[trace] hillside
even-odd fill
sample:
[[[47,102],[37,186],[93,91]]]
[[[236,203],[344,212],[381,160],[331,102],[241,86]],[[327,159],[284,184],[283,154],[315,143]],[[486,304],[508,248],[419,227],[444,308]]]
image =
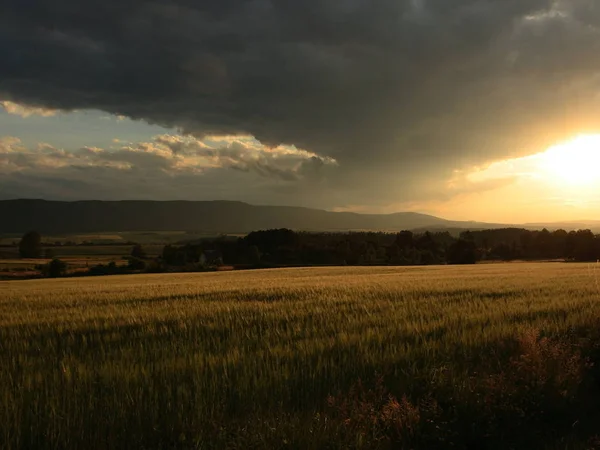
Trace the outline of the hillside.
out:
[[[282,228],[310,231],[335,231],[358,230],[398,231],[403,229],[442,228],[491,228],[495,225],[472,222],[455,222],[423,214],[408,212],[383,215],[328,211],[297,207],[275,206],[257,206],[239,202],[221,201],[88,201],[66,202],[38,200],[0,200],[0,233],[18,233],[33,229],[46,233],[101,232],[116,231],[148,231],[197,230],[227,233],[244,233],[259,229]]]

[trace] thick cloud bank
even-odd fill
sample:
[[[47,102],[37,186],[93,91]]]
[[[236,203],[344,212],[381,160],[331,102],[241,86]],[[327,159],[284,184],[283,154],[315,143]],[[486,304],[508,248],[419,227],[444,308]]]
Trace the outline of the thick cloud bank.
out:
[[[382,201],[413,196],[417,187],[447,177],[454,168],[534,151],[572,134],[599,128],[600,82],[600,8],[595,0],[212,0],[202,1],[180,0],[4,0],[0,7],[0,99],[44,111],[93,108],[180,129],[201,139],[205,135],[251,135],[270,148],[285,144],[308,150],[315,158],[294,171],[261,162],[240,160],[234,147],[228,166],[291,179],[331,158],[340,166],[329,176],[339,193],[347,189],[358,203],[377,197]]]

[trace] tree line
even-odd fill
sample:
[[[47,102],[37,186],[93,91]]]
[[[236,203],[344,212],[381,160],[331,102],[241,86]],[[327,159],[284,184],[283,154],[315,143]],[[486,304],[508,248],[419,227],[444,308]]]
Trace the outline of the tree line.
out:
[[[240,268],[251,268],[320,265],[399,265],[473,264],[483,260],[495,261],[530,260],[597,261],[600,257],[600,236],[589,230],[570,231],[558,230],[551,232],[546,229],[538,231],[514,228],[474,231],[466,231],[455,237],[447,232],[432,232],[416,233],[409,231],[394,233],[375,232],[321,233],[297,232],[287,229],[279,229],[255,231],[242,238],[221,237],[165,246],[159,256],[149,257],[140,244],[133,245],[126,267],[113,264],[95,266],[89,269],[90,274],[97,275],[145,271],[156,272],[190,270],[205,270],[224,265]],[[24,258],[41,258],[44,254],[44,246],[40,234],[34,231],[25,234],[19,243],[19,255]],[[63,276],[67,269],[63,262],[55,258],[44,268],[50,276]]]
[[[466,231],[455,237],[447,232],[433,232],[415,233],[406,230],[396,234],[359,232],[351,233],[319,233],[297,232],[287,229],[257,231],[237,240],[221,239],[165,247],[161,259],[168,265],[183,265],[199,262],[203,254],[218,254],[224,264],[239,265],[412,265],[457,264],[472,264],[484,260],[542,260],[595,261],[600,258],[600,235],[596,235],[589,230],[570,231],[558,230],[551,233],[547,230],[535,231],[514,228],[492,230]]]

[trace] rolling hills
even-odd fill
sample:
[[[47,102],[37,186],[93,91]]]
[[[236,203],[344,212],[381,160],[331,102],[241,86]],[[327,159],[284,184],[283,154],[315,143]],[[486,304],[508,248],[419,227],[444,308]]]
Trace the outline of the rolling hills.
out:
[[[33,229],[46,233],[66,233],[79,232],[199,230],[223,233],[244,233],[259,229],[280,228],[308,231],[343,231],[354,230],[395,231],[428,228],[442,229],[451,228],[493,228],[497,225],[472,222],[455,222],[428,215],[410,212],[403,212],[385,215],[336,212],[298,207],[276,206],[258,206],[240,202],[226,201],[84,201],[68,202],[37,200],[0,200],[0,233],[18,233]]]
[[[0,233],[20,233],[34,229],[44,233],[66,234],[71,233],[149,231],[182,231],[226,233],[246,233],[261,229],[288,228],[299,231],[376,231],[395,232],[408,229],[418,231],[449,231],[455,235],[466,229],[472,230],[514,227],[532,229],[555,229],[562,228],[568,230],[589,228],[596,232],[600,232],[600,221],[572,221],[560,223],[503,224],[468,221],[452,221],[430,215],[412,212],[401,212],[390,214],[363,214],[348,212],[333,212],[324,210],[289,206],[262,206],[233,201],[81,201],[68,202],[31,199],[0,200]]]

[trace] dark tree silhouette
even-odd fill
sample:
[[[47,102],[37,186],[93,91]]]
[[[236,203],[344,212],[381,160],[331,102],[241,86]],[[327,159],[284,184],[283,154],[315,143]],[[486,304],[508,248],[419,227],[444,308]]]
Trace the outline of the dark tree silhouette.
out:
[[[144,259],[148,256],[147,255],[145,251],[141,245],[139,244],[135,244],[132,249],[131,255],[133,258]]]
[[[475,264],[478,258],[477,251],[477,247],[473,240],[460,239],[457,241],[448,248],[447,256],[447,260],[449,264]]]
[[[41,235],[36,231],[30,231],[24,235],[19,243],[19,251],[20,257],[25,258],[42,258],[43,250],[41,240]]]
[[[132,270],[142,270],[146,269],[147,265],[145,260],[137,257],[133,256],[129,258],[128,264],[128,268]]]
[[[258,265],[259,264],[261,259],[261,255],[259,249],[256,245],[253,245],[248,248],[248,255],[249,263],[254,265]]]
[[[414,234],[410,231],[402,231],[396,235],[396,239],[395,243],[396,243],[400,250],[406,250],[412,248],[414,245]]]
[[[47,268],[47,272],[49,277],[54,278],[65,276],[67,272],[67,264],[59,259],[55,258],[48,264]]]

